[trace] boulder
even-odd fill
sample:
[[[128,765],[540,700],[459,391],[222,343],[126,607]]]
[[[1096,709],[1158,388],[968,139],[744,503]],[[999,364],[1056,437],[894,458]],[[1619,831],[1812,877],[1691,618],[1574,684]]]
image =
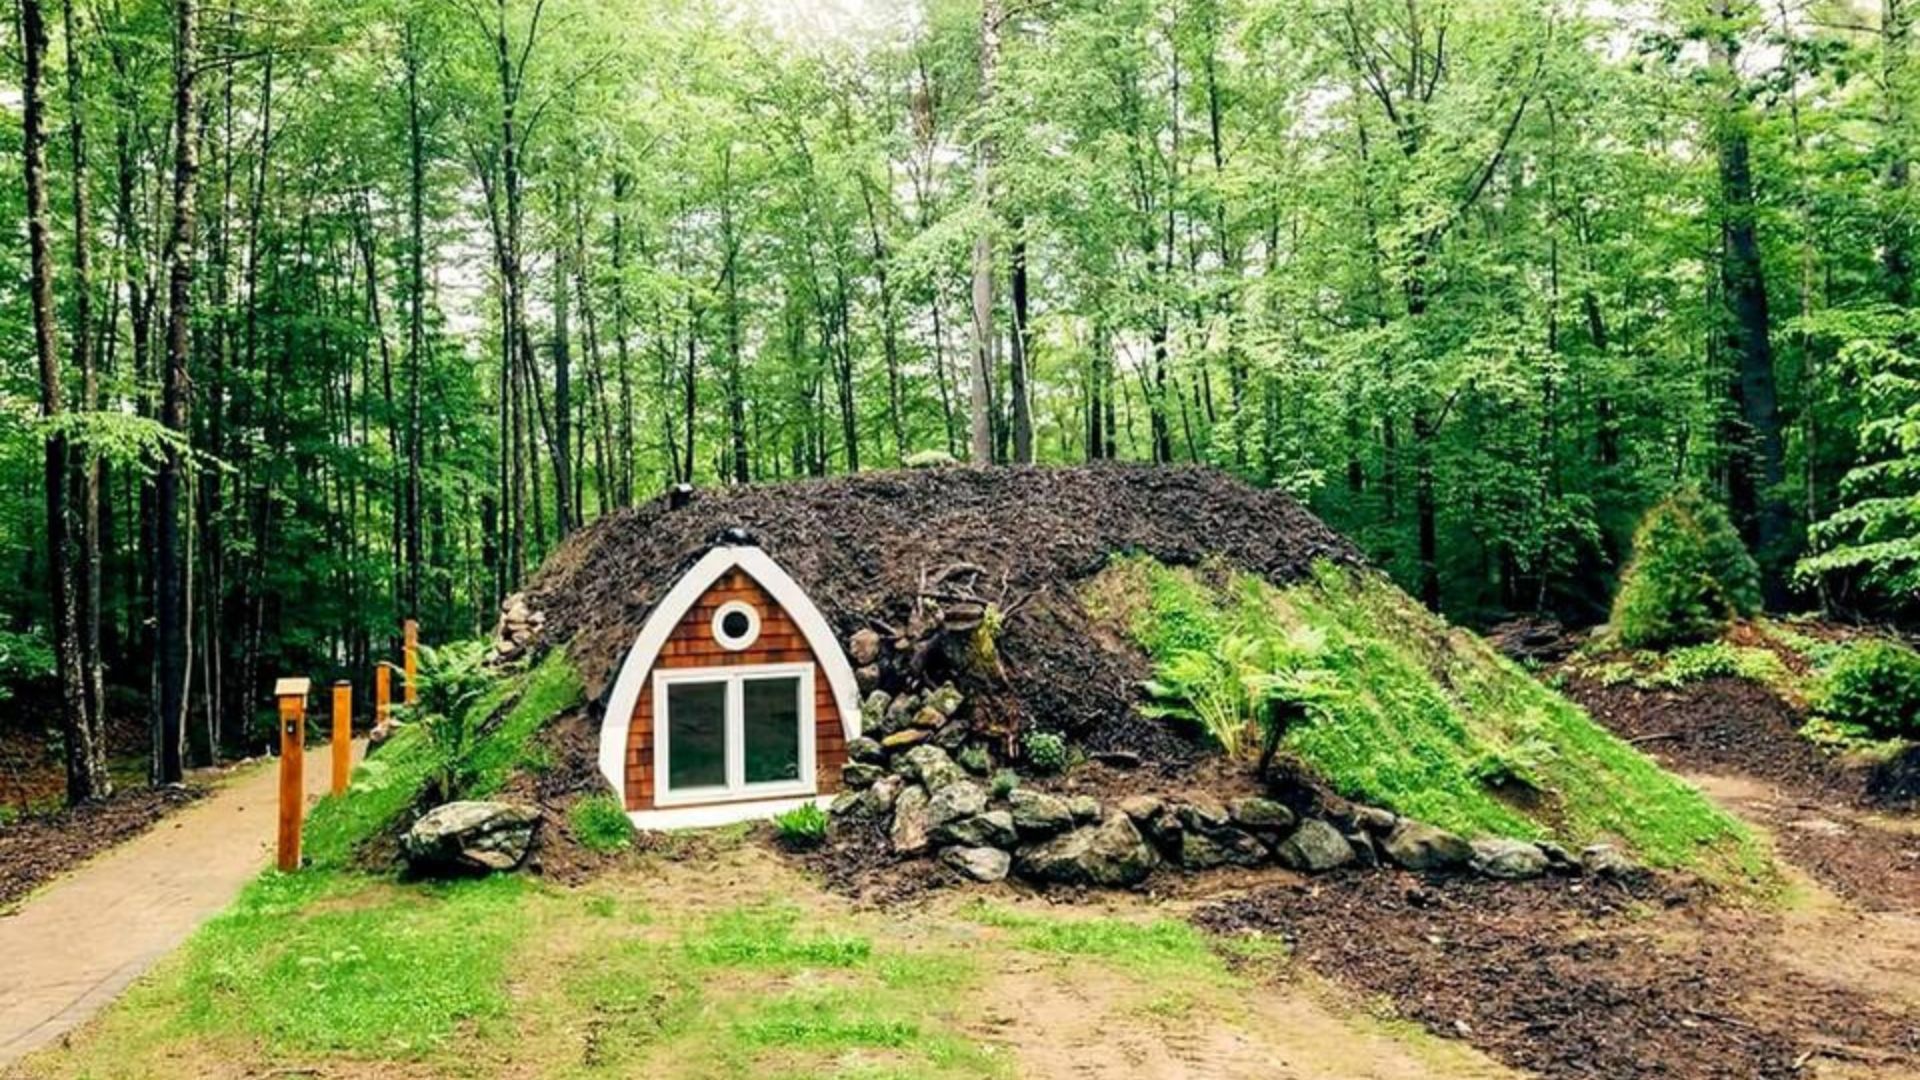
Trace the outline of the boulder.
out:
[[[834,817],[843,817],[859,812],[865,812],[866,805],[859,791],[853,790],[846,790],[835,796],[829,806],[828,813]]]
[[[937,730],[946,723],[947,715],[929,705],[921,707],[911,718],[910,723],[912,727],[930,730]]]
[[[986,812],[988,801],[985,791],[971,781],[961,780],[932,791],[927,810],[930,826],[936,830],[950,823]],[[1008,824],[1012,824],[1009,815]]]
[[[1195,796],[1177,806],[1177,812],[1182,828],[1203,831],[1226,827],[1230,824],[1231,816],[1226,806],[1210,796]]]
[[[876,689],[869,693],[862,703],[861,712],[861,726],[863,731],[884,734],[890,729],[889,717],[890,707],[893,699],[883,691]]]
[[[946,823],[934,829],[933,838],[938,843],[974,847],[1012,848],[1019,840],[1012,814],[1004,810],[994,810]]]
[[[1119,805],[1120,810],[1137,823],[1143,823],[1151,820],[1159,815],[1165,805],[1165,801],[1157,795],[1136,795],[1124,799]]]
[[[888,729],[900,728],[920,709],[922,702],[917,695],[903,693],[892,698],[885,708],[884,721]]]
[[[1381,808],[1356,804],[1352,808],[1352,817],[1356,827],[1375,836],[1386,836],[1396,828],[1400,820],[1398,816],[1392,812]]]
[[[1586,873],[1596,876],[1620,879],[1634,879],[1646,874],[1644,870],[1613,845],[1602,843],[1589,846],[1582,851],[1579,858],[1579,864]]]
[[[917,786],[903,788],[895,800],[890,835],[891,850],[902,855],[917,854],[928,847],[931,824],[929,818],[929,797],[924,789]]]
[[[846,787],[857,790],[866,788],[871,786],[887,774],[884,768],[878,765],[858,762],[850,762],[842,767],[842,780]]]
[[[1086,795],[1076,795],[1068,799],[1068,805],[1075,820],[1083,824],[1089,824],[1101,820],[1104,816],[1099,801],[1092,796]]]
[[[901,777],[889,775],[882,778],[861,793],[862,809],[877,818],[891,812],[900,794],[906,785]]]
[[[966,774],[952,759],[946,751],[938,747],[921,745],[907,751],[900,762],[900,771],[908,780],[921,783],[931,793],[966,779]]]
[[[1229,827],[1205,832],[1187,830],[1181,838],[1179,856],[1182,867],[1191,870],[1207,869],[1229,864],[1239,866],[1256,866],[1267,859],[1267,849],[1252,835],[1239,829]]]
[[[1270,799],[1255,797],[1238,799],[1229,807],[1233,822],[1241,828],[1261,832],[1283,832],[1293,827],[1297,820],[1295,815],[1287,806]]]
[[[541,815],[536,807],[513,803],[484,801],[457,801],[434,808],[415,822],[402,838],[402,850],[411,868],[421,872],[469,872],[502,871],[516,868],[526,856]]]
[[[1546,873],[1549,867],[1548,857],[1537,845],[1526,841],[1504,838],[1490,838],[1472,841],[1474,869],[1488,877],[1505,880],[1522,880],[1536,878]]]
[[[935,731],[930,741],[934,745],[947,749],[951,753],[957,753],[963,749],[972,733],[970,724],[962,720],[951,720]]]
[[[848,642],[848,654],[854,665],[862,667],[875,664],[881,654],[882,638],[878,632],[870,628],[863,628],[852,635]]]
[[[1022,835],[1032,837],[1049,836],[1072,828],[1076,821],[1069,803],[1055,796],[1025,789],[1015,789],[1008,798],[1014,824]]]
[[[931,733],[923,729],[907,728],[888,735],[880,741],[884,750],[896,753],[919,745],[928,739]]]
[[[1452,833],[1427,824],[1409,819],[1402,819],[1383,842],[1384,853],[1389,860],[1400,867],[1417,872],[1434,872],[1456,870],[1469,864],[1473,857],[1472,847],[1462,838]]]
[[[1159,861],[1156,853],[1126,814],[1114,813],[1098,826],[1087,826],[1021,850],[1015,863],[1021,875],[1043,883],[1119,886],[1135,884],[1147,878]]]
[[[993,847],[953,847],[945,850],[941,856],[942,862],[972,880],[988,883],[1001,881],[1007,876],[1013,859],[1006,851]]]
[[[1368,869],[1377,868],[1380,864],[1380,859],[1375,841],[1366,831],[1360,830],[1344,834],[1355,854],[1355,865]]]
[[[862,736],[849,741],[846,746],[847,755],[851,761],[873,764],[883,764],[887,756],[880,743],[874,739]]]
[[[947,682],[926,696],[926,706],[936,711],[944,718],[950,718],[956,714],[964,700],[963,696],[953,683]]]
[[[1332,825],[1320,819],[1306,819],[1290,837],[1276,848],[1276,857],[1286,866],[1297,871],[1319,873],[1338,868],[1354,861],[1355,853],[1349,841]]]
[[[855,677],[857,686],[861,689],[872,690],[878,685],[881,677],[881,668],[877,665],[866,665],[855,669]]]

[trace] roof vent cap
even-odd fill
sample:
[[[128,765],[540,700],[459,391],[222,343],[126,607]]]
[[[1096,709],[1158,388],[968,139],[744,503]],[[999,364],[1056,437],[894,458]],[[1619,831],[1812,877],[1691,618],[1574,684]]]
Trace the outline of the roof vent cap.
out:
[[[758,546],[757,538],[744,526],[734,526],[726,529],[720,534],[720,541],[725,544],[733,546]]]

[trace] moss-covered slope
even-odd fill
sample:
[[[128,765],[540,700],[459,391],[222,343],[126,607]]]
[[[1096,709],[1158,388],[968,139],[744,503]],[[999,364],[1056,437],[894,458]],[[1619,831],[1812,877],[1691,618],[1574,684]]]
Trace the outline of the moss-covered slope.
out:
[[[1265,640],[1306,641],[1319,689],[1311,719],[1291,728],[1283,745],[1345,795],[1466,834],[1555,839],[1571,846],[1606,839],[1623,844],[1652,866],[1692,869],[1721,880],[1767,876],[1769,859],[1750,833],[1691,787],[1594,723],[1580,708],[1541,684],[1468,632],[1450,628],[1376,573],[1324,566],[1308,581],[1285,587],[1225,567],[1171,568],[1141,557],[1112,564],[1086,591],[1090,608],[1119,624],[1163,665],[1187,650],[1220,650],[1223,643]]]

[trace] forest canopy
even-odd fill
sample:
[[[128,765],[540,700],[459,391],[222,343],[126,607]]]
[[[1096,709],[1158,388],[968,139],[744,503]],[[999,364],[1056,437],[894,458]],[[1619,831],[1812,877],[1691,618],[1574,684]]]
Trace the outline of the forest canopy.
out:
[[[0,462],[6,632],[56,655],[67,731],[97,737],[118,687],[151,704],[159,776],[255,737],[262,682],[276,671],[364,670],[408,616],[435,642],[478,634],[554,545],[587,520],[682,484],[776,481],[949,458],[964,462],[1199,461],[1296,494],[1430,606],[1473,621],[1538,610],[1581,622],[1604,618],[1639,515],[1681,487],[1723,502],[1758,561],[1767,605],[1902,615],[1920,560],[1920,396],[1913,297],[1914,0],[953,0],[847,6],[662,0],[13,0],[0,143],[19,167],[0,173]],[[91,737],[70,738],[70,793],[92,791]]]

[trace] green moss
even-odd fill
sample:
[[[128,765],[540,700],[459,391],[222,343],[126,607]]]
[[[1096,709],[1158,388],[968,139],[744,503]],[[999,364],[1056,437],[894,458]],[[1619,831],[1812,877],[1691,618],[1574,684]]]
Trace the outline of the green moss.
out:
[[[422,796],[435,773],[434,747],[419,726],[402,726],[378,752],[356,768],[349,791],[342,797],[326,797],[315,808],[304,830],[304,851],[315,869],[347,867],[357,849],[369,839],[394,826]],[[517,768],[525,767],[539,756],[533,735],[584,698],[584,685],[561,649],[550,652],[536,668],[500,678],[472,707],[479,733],[469,749],[464,775],[468,778],[467,796],[483,798],[498,791]]]
[[[1767,874],[1765,852],[1743,827],[1693,789],[1594,723],[1584,712],[1468,633],[1450,628],[1379,576],[1322,566],[1310,581],[1283,590],[1249,574],[1167,568],[1147,560],[1130,560],[1109,570],[1125,579],[1092,589],[1094,608],[1125,619],[1133,635],[1158,661],[1185,649],[1211,649],[1225,634],[1296,638],[1304,629],[1322,644],[1314,663],[1323,671],[1324,689],[1305,722],[1292,727],[1283,744],[1346,795],[1469,835],[1554,838],[1574,846],[1605,838],[1624,843],[1653,866],[1694,868],[1721,880]]]

